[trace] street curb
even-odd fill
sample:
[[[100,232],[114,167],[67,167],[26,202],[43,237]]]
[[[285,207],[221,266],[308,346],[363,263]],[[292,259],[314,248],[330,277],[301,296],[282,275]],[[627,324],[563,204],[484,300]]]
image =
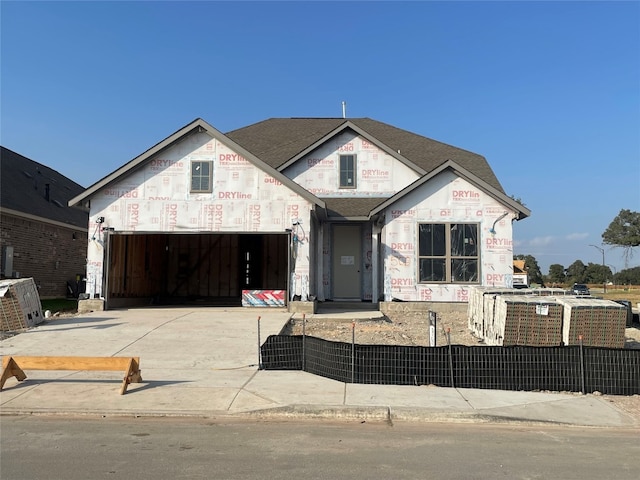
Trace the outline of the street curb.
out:
[[[395,408],[384,406],[375,406],[371,407],[361,406],[290,405],[288,406],[244,412],[246,416],[252,418],[280,420],[295,419],[303,419],[314,420],[318,419],[366,421],[387,423],[391,425],[398,423],[458,423],[496,425],[556,426],[592,428],[636,428],[633,426],[615,426],[617,427],[578,424],[553,420],[536,420],[519,417],[494,415],[478,412],[434,411],[434,410],[406,407]]]
[[[303,405],[290,405],[286,406],[266,409],[249,411],[244,414],[251,417],[264,418],[280,418],[285,419],[296,418],[319,419],[333,419],[386,422],[391,422],[391,411],[389,407],[371,407],[349,406]]]
[[[524,418],[493,415],[477,412],[458,412],[423,410],[412,408],[398,408],[393,410],[391,418],[393,422],[414,422],[437,423],[471,423],[494,424],[546,425],[570,426],[574,424],[549,420],[535,420]]]
[[[76,410],[71,409],[67,410],[42,408],[21,409],[19,408],[13,408],[9,409],[4,406],[0,412],[0,417],[5,416],[26,416],[30,415],[37,416],[59,416],[114,417],[153,418],[175,417],[178,418],[216,418],[220,417],[231,418],[241,418],[242,415],[231,414],[227,412],[205,411],[158,411],[146,412],[115,410],[88,410],[90,409]]]
[[[490,415],[482,413],[437,411],[415,408],[403,408],[354,406],[290,405],[288,406],[239,412],[217,411],[162,411],[144,412],[113,410],[66,410],[43,408],[34,409],[4,408],[0,409],[0,417],[17,416],[99,417],[130,418],[168,418],[207,419],[221,421],[272,420],[276,421],[299,420],[325,420],[385,423],[391,426],[398,424],[456,423],[494,425],[551,426],[602,429],[611,428],[636,430],[637,426],[602,426],[578,424],[548,420],[533,420],[524,418]]]
[[[577,426],[570,423],[554,421],[533,420],[524,418],[508,417],[472,412],[435,411],[426,409],[412,408],[395,408],[383,406],[372,407],[350,406],[296,405],[247,412],[247,416],[265,419],[325,419],[385,422],[391,425],[395,423],[467,423],[536,425]]]

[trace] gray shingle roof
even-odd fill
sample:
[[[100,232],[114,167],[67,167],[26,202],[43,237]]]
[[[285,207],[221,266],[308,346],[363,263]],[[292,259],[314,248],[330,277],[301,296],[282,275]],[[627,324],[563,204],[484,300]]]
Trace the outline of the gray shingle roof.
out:
[[[272,118],[226,133],[228,137],[274,168],[278,168],[332,132],[350,123],[370,135],[394,152],[400,151],[400,155],[428,173],[448,160],[452,160],[503,194],[503,188],[486,160],[483,156],[368,118]]]
[[[4,147],[0,147],[0,206],[4,209],[8,209],[81,228],[86,230],[88,223],[88,214],[81,210],[69,207],[67,203],[73,197],[83,192],[84,188],[56,171]],[[49,185],[47,200],[47,184]]]
[[[356,219],[360,217],[364,219],[368,218],[369,214],[374,208],[387,199],[378,197],[359,198],[347,197],[334,197],[332,198],[322,198],[326,205],[327,215],[331,218]]]

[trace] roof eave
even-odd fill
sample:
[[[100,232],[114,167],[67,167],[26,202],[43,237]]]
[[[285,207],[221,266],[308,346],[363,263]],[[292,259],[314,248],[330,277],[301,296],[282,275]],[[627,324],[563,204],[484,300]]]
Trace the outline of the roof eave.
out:
[[[426,171],[409,160],[377,139],[347,119],[344,123],[329,132],[321,138],[310,145],[293,157],[278,167],[278,171],[282,171],[290,166],[325,143],[333,137],[347,129],[352,129],[359,135],[365,138],[371,143],[395,158],[420,175],[424,175]]]
[[[79,225],[73,223],[65,222],[44,217],[36,215],[7,208],[0,206],[0,213],[14,216],[30,220],[75,230],[83,232],[88,232],[88,227]]]
[[[451,160],[448,160],[438,167],[414,182],[375,208],[371,212],[371,216],[378,214],[398,200],[430,180],[447,169],[451,169],[458,175],[464,178],[471,183],[476,185],[496,200],[512,208],[517,214],[515,220],[520,220],[530,216],[531,211],[516,201],[507,196],[497,189]]]
[[[125,174],[135,171],[138,168],[148,159],[152,156],[180,141],[195,130],[201,131],[206,130],[215,137],[215,133],[223,135],[199,117],[141,154],[131,160],[121,167],[106,176],[86,189],[83,193],[69,200],[68,205],[73,206],[82,205],[84,201],[90,197],[99,190],[104,188]]]
[[[213,138],[222,142],[241,155],[248,161],[264,171],[313,204],[324,207],[324,202],[278,171],[263,162],[257,157],[233,141],[202,119],[198,118],[121,167],[86,189],[83,193],[69,200],[68,205],[86,208],[86,202],[96,192],[104,188],[124,175],[131,172],[140,167],[150,158],[154,155],[182,140],[195,131],[208,133]]]

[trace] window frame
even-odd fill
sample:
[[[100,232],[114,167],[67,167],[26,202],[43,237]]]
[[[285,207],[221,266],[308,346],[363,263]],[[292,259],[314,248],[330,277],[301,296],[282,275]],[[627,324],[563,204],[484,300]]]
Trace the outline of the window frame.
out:
[[[338,185],[339,189],[357,189],[357,154],[339,154],[338,165]],[[343,171],[348,175],[349,171],[352,171],[353,180],[352,184],[343,184]],[[348,169],[343,169],[343,159],[347,157],[351,157],[353,162],[352,170]]]
[[[205,160],[192,160],[190,166],[190,193],[213,193],[213,161]],[[201,166],[206,164],[208,167],[208,176],[207,174],[208,188],[206,189],[194,189],[194,179],[198,179],[200,183],[200,186],[202,186],[201,182],[205,177],[205,175],[194,175],[194,168],[198,163]]]
[[[419,222],[417,230],[417,259],[416,272],[418,284],[436,283],[441,284],[481,284],[481,250],[478,235],[481,230],[480,223],[474,222]],[[423,247],[421,239],[423,225],[444,226],[444,254],[432,254],[422,253]],[[423,260],[435,262],[439,262],[444,273],[444,280],[423,280],[422,267]],[[454,254],[453,235],[454,227],[463,227],[462,237],[454,239],[462,242],[463,248],[468,244],[472,246],[472,254]],[[459,264],[458,271],[467,272],[463,264],[468,261],[475,262],[475,279],[454,279],[456,269],[454,265]],[[430,272],[432,277],[436,266],[432,263]],[[467,230],[471,227],[475,228],[475,232],[470,232],[467,236]],[[438,249],[442,250],[443,245],[439,244]],[[467,244],[466,239],[472,240]],[[435,247],[432,241],[431,247]]]

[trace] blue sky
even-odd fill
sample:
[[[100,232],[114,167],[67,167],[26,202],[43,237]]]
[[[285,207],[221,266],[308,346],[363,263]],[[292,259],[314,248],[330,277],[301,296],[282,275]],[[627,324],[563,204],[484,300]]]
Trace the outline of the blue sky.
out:
[[[534,255],[545,274],[550,264],[602,263],[600,236],[622,208],[640,212],[640,2],[526,2],[142,2],[15,2],[1,1],[0,143],[4,146],[56,170],[87,187],[199,116],[224,133],[272,117],[341,117],[343,100],[347,103],[347,117],[369,117],[486,156],[508,195],[520,198],[533,214],[514,226],[514,253]],[[605,248],[605,262],[618,271],[625,267],[621,250]],[[640,251],[627,266],[640,266]]]

